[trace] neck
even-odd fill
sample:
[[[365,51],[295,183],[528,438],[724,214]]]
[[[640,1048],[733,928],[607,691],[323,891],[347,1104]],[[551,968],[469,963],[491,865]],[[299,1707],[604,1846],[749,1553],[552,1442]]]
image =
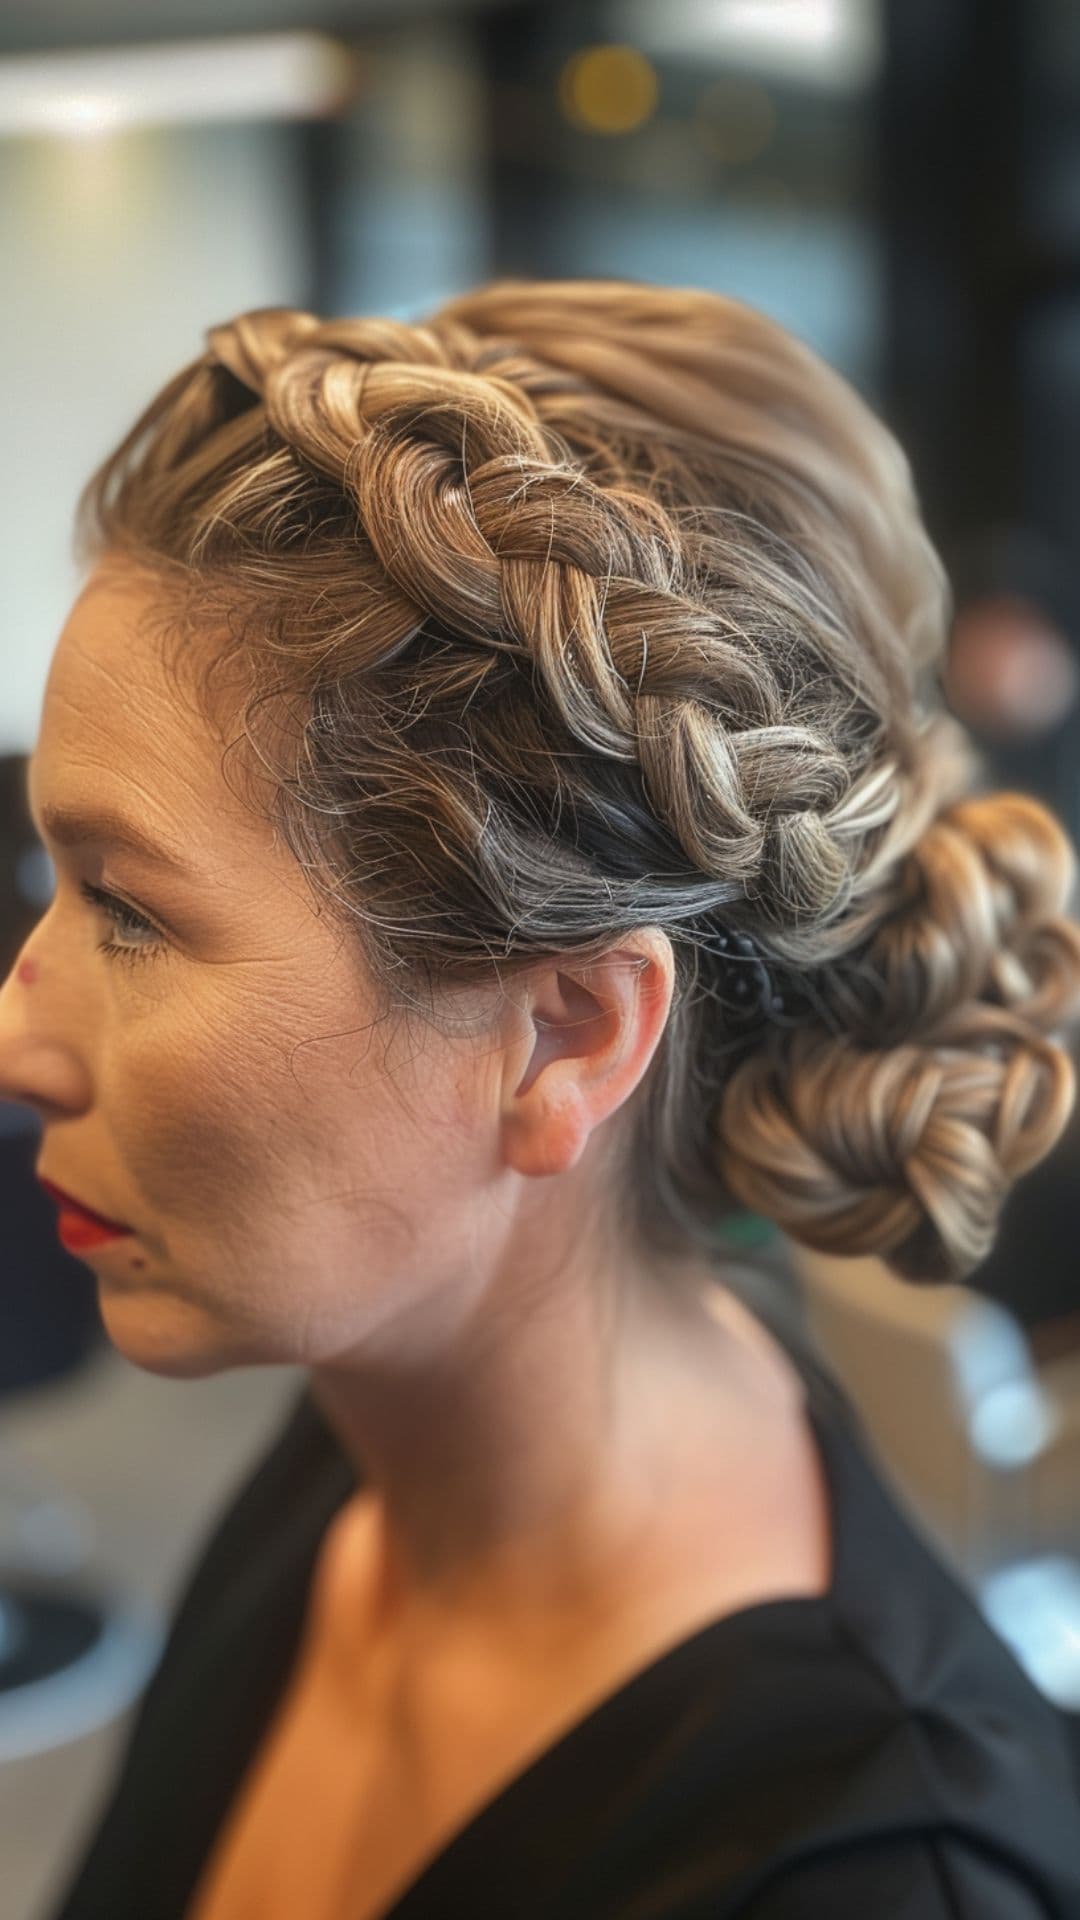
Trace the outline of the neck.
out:
[[[385,1350],[311,1371],[312,1392],[356,1467],[372,1577],[370,1601],[380,1625],[468,1618],[501,1630],[540,1618],[554,1625],[655,1574],[682,1520],[692,1529],[702,1509],[746,1457],[747,1438],[788,1408],[802,1383],[754,1318],[721,1283],[715,1267],[699,1267],[658,1283],[629,1283],[624,1275],[535,1288],[508,1286],[450,1335],[394,1326],[394,1356]]]

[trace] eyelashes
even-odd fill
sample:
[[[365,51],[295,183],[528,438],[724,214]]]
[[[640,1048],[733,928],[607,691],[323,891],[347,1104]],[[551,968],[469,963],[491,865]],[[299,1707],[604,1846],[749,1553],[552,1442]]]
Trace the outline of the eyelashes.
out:
[[[165,949],[166,943],[153,924],[125,902],[106,890],[86,881],[81,881],[80,891],[84,899],[104,913],[118,931],[128,934],[148,934],[150,939],[134,946],[125,945],[113,940],[100,941],[97,949],[112,958],[131,964],[152,958]]]

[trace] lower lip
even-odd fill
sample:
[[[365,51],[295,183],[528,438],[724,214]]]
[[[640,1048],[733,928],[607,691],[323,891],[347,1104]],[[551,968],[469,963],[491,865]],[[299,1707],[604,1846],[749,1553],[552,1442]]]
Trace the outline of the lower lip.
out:
[[[93,1248],[114,1240],[130,1237],[128,1230],[106,1226],[79,1210],[65,1207],[60,1210],[57,1221],[57,1228],[60,1240],[69,1251],[78,1252]]]

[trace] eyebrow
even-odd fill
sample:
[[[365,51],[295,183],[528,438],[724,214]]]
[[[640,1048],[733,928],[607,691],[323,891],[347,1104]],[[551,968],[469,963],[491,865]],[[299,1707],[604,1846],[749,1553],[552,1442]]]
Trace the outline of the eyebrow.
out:
[[[193,869],[180,850],[156,839],[127,817],[108,806],[75,807],[58,803],[46,803],[42,810],[42,825],[56,844],[68,848],[94,842],[122,847],[177,874],[190,878]]]

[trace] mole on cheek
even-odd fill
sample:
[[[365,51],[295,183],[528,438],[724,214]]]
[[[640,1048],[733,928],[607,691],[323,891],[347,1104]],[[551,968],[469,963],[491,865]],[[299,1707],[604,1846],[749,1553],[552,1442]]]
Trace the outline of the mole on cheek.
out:
[[[35,960],[27,958],[21,961],[17,970],[17,978],[20,983],[29,985],[34,983],[38,976],[38,964]]]

